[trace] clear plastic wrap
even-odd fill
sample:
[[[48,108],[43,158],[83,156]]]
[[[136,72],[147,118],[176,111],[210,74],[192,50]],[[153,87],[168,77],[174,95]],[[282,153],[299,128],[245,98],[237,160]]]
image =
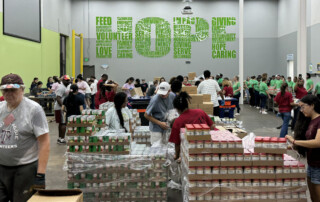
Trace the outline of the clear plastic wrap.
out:
[[[167,169],[165,165],[167,158],[167,147],[148,147],[144,145],[132,143],[132,148],[131,155],[117,155],[101,154],[79,153],[66,153],[67,159],[64,169],[68,171],[68,189],[79,188],[84,192],[84,201],[166,201],[167,195],[167,184],[168,180]]]

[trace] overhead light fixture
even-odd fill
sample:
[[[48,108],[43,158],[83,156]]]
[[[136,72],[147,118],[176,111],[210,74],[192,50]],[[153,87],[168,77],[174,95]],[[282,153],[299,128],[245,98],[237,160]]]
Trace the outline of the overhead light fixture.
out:
[[[191,4],[192,0],[183,0],[184,3],[188,3],[187,4],[182,10],[181,13],[184,15],[189,15],[193,14],[192,9],[189,5],[190,2]]]

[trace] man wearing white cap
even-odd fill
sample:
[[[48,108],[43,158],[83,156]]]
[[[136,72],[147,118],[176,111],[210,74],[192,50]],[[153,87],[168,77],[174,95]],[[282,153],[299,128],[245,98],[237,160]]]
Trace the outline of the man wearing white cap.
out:
[[[173,105],[173,101],[175,97],[175,95],[171,92],[170,91],[170,86],[167,82],[163,82],[159,85],[157,93],[151,100],[146,110],[145,117],[149,121],[149,125],[151,133],[151,144],[152,144],[162,139],[164,133],[169,127],[167,123],[166,123],[168,115],[168,111],[174,108]]]

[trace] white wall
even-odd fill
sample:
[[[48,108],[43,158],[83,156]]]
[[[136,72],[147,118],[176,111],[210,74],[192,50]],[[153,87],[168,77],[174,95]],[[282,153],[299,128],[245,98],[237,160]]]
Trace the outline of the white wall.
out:
[[[43,27],[52,31],[66,35],[70,36],[71,34],[71,0],[43,0]]]
[[[278,9],[278,37],[282,37],[283,36],[297,31],[298,27],[299,7],[299,0],[279,0]]]

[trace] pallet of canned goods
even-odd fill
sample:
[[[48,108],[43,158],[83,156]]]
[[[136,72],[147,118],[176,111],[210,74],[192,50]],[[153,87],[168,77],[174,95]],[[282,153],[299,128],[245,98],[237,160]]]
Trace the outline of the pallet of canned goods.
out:
[[[133,141],[137,143],[138,144],[144,144],[151,145],[150,138],[150,131],[149,126],[138,126],[135,128],[132,138],[133,136]]]
[[[68,189],[80,188],[84,194],[84,201],[92,202],[99,201],[153,201],[162,202],[167,201],[167,169],[164,165],[167,157],[167,152],[166,148],[152,148],[145,145],[140,145],[134,144],[131,155],[90,154],[90,153],[83,154],[79,153],[67,153],[67,160],[65,168],[68,173]]]
[[[97,110],[87,109],[82,111],[82,115],[91,115],[95,116],[96,124],[97,124],[96,127],[100,129],[101,128],[102,128],[106,127],[105,120],[106,120],[105,113],[106,115],[106,110],[101,110],[103,109]]]
[[[129,154],[130,152],[131,134],[129,133],[109,131],[107,130],[101,130],[93,136],[68,136],[67,142],[68,148],[68,152],[78,152],[101,153],[116,154],[120,155]]]
[[[93,115],[75,115],[68,117],[67,124],[67,136],[88,136],[93,135],[96,131],[96,125],[95,116]]]

